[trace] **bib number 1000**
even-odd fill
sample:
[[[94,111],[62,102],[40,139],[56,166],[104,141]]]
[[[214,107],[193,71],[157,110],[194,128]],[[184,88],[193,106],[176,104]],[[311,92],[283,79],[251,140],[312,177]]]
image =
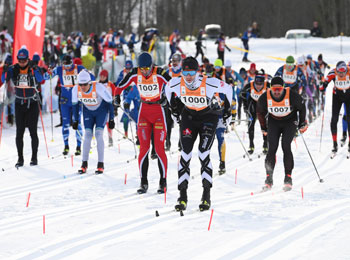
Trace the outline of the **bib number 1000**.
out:
[[[206,102],[206,98],[204,97],[196,97],[188,96],[190,97],[183,96],[185,97],[181,97],[184,99],[185,103],[198,104],[205,104]]]

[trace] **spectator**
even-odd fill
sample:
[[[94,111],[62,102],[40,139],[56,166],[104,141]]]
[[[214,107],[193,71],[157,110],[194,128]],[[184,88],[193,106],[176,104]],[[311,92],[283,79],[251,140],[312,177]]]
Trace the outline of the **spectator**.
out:
[[[252,24],[252,34],[256,35],[257,38],[260,38],[261,34],[260,36],[260,29],[258,27],[257,21],[256,23],[255,20]]]
[[[202,47],[205,47],[203,46],[202,45],[202,39],[204,31],[203,29],[200,29],[199,32],[197,39],[196,43],[195,41],[196,49],[196,53],[195,57],[196,59],[198,55],[201,54],[202,58],[202,62],[203,61],[204,55]]]
[[[247,31],[245,31],[241,39],[243,43],[244,49],[246,50],[243,57],[242,61],[245,62],[251,62],[248,60],[248,56],[249,48],[248,42],[251,37],[256,38],[256,35],[252,33],[252,27],[249,27]]]
[[[225,37],[224,33],[221,32],[219,37],[216,41],[215,44],[218,44],[217,51],[218,55],[218,59],[221,59],[223,63],[224,61],[224,57],[225,47],[230,53],[231,51],[231,50],[225,43]]]
[[[169,36],[169,40],[171,55],[170,53],[169,62],[171,59],[173,54],[176,52],[177,48],[177,43],[178,39],[179,31],[178,29],[175,29],[173,33]]]
[[[321,29],[320,29],[317,21],[314,21],[313,24],[313,28],[311,30],[311,36],[316,37],[320,37],[322,36],[322,32]]]

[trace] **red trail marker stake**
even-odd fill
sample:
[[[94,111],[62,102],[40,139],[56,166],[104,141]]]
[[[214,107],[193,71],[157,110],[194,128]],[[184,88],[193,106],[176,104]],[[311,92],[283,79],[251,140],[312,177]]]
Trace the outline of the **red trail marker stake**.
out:
[[[211,211],[211,215],[208,228],[208,232],[210,229],[213,215],[213,210],[214,212],[213,208]]]
[[[28,194],[26,207],[30,206],[29,205],[29,202],[31,194],[30,191]]]
[[[71,155],[71,162],[73,168],[73,155]]]
[[[118,153],[120,153],[120,144],[118,144]]]
[[[125,173],[125,177],[124,184],[126,184],[127,180],[127,173]]]
[[[304,194],[303,187],[301,187],[302,200],[304,198]]]
[[[43,215],[43,234],[45,234],[45,215]]]
[[[235,184],[237,184],[237,170],[236,168],[235,175]]]
[[[164,202],[166,205],[166,187],[164,187]]]

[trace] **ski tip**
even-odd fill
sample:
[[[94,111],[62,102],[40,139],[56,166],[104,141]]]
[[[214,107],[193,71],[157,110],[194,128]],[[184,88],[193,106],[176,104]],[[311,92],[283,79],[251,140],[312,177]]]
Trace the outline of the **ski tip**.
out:
[[[182,210],[180,210],[180,216],[183,217],[184,215]]]

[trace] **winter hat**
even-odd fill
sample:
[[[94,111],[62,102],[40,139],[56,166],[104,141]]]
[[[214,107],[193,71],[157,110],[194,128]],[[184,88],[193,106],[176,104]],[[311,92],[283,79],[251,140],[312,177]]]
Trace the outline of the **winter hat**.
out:
[[[103,71],[102,69],[99,75],[101,77],[102,76],[106,76],[104,77],[108,78],[108,71],[104,69]]]
[[[35,53],[32,58],[32,61],[37,62],[35,61],[39,62],[40,61],[40,57],[38,53]]]
[[[324,55],[320,54],[319,53],[318,60],[323,60],[323,56]]]
[[[271,81],[271,87],[273,87],[275,85],[279,85],[284,86],[284,82],[282,78],[277,76],[275,77],[273,77]]]
[[[232,67],[232,63],[231,60],[226,59],[224,63],[224,66],[227,67]]]
[[[286,59],[286,63],[289,64],[294,64],[295,62],[295,60],[293,56],[288,56]]]
[[[182,59],[181,55],[178,53],[174,53],[171,59],[173,61],[179,61],[179,63]]]
[[[308,54],[307,57],[307,59],[312,59],[312,55],[310,54]]]
[[[17,55],[17,59],[20,60],[25,60],[29,58],[29,53],[27,49],[23,48],[19,50]]]
[[[222,67],[223,65],[223,63],[221,59],[216,59],[214,63],[214,67]]]
[[[82,61],[81,58],[77,58],[79,57],[73,59],[73,63],[76,65],[82,65]]]
[[[246,69],[242,67],[239,72],[239,74],[247,74],[247,73]]]
[[[91,79],[89,72],[86,70],[82,70],[78,75],[78,84],[85,84],[90,83]]]
[[[138,64],[140,68],[149,67],[153,66],[152,65],[152,58],[150,54],[146,52],[142,52],[138,58]]]
[[[125,68],[128,69],[132,69],[133,67],[133,62],[130,60],[126,60],[125,63]]]
[[[300,56],[302,57],[298,57],[297,62],[298,65],[305,65],[305,60],[304,56]]]
[[[250,70],[254,70],[252,69],[256,70],[256,64],[255,63],[251,63],[249,71]]]
[[[346,72],[347,70],[347,66],[345,62],[343,61],[339,61],[336,66],[336,71],[339,72]]]
[[[186,71],[193,70],[197,71],[199,67],[198,61],[194,58],[190,56],[186,58],[185,58],[182,63],[182,70],[188,70]]]

